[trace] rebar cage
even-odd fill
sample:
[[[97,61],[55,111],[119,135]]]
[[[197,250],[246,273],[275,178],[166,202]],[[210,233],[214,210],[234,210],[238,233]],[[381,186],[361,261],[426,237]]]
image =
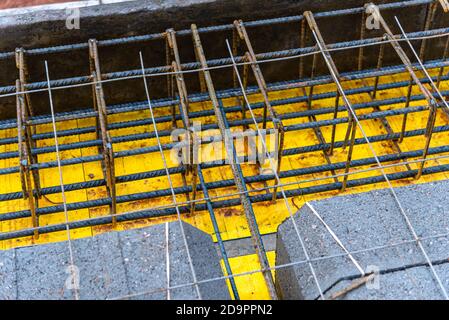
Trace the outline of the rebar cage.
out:
[[[0,88],[0,99],[16,99],[17,118],[0,121],[0,249],[92,236],[106,231],[127,229],[177,219],[182,219],[211,234],[220,249],[224,273],[234,298],[277,298],[274,282],[274,251],[263,241],[276,231],[279,224],[310,200],[380,188],[446,179],[449,170],[448,105],[446,101],[449,91],[445,69],[448,65],[449,29],[446,24],[447,1],[415,0],[334,11],[248,22],[237,20],[233,24],[175,31],[132,37],[36,49],[22,49],[0,54],[1,60],[16,59],[17,83]],[[31,82],[28,57],[61,54],[72,51],[85,51],[90,71],[88,75],[53,80],[51,63],[41,65],[46,80]],[[134,70],[102,73],[102,47],[138,44],[150,51],[155,42],[165,66],[153,66],[142,49],[140,56],[130,57]],[[297,32],[289,35],[297,47],[259,53],[249,35],[259,28],[297,25]],[[325,33],[320,31],[320,21],[339,16],[354,20],[360,37],[327,45]],[[242,138],[236,132],[248,131],[258,137],[266,127],[276,133],[274,143],[262,143],[261,152],[268,162],[248,163],[250,147],[237,148],[236,139]],[[92,104],[89,108],[55,113],[64,100],[53,95],[68,95],[79,88],[91,91]],[[403,30],[400,21],[410,8],[427,7],[422,30]],[[127,97],[127,85],[141,88],[142,95],[121,104],[107,104],[107,86],[111,85]],[[173,160],[173,150],[181,144],[171,137],[175,129],[184,129],[181,145],[201,161],[182,163]],[[255,250],[243,256],[228,257],[227,244],[250,237]],[[208,57],[208,46],[217,31],[225,34],[223,57]],[[197,61],[183,62],[177,39],[191,36],[190,49]],[[297,78],[273,82],[267,80],[264,73],[279,70],[275,77],[282,78],[282,70],[293,68]],[[227,143],[221,158],[210,154],[209,145]],[[401,13],[396,21],[390,12],[399,9]],[[220,77],[220,88],[216,89],[214,77]],[[195,129],[195,123],[201,123],[201,132]],[[345,64],[343,72],[339,70],[339,62]],[[39,113],[32,107],[40,104]],[[264,40],[258,39],[258,49]]]

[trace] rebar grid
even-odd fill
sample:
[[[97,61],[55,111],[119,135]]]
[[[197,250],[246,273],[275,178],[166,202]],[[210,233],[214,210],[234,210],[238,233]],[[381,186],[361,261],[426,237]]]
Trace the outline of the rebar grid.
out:
[[[448,157],[449,149],[446,145],[431,147],[432,134],[449,131],[449,125],[435,126],[437,114],[446,115],[448,91],[439,91],[440,85],[449,79],[444,70],[449,64],[446,60],[448,47],[443,51],[441,60],[425,61],[422,56],[413,64],[399,43],[421,40],[420,53],[425,52],[426,39],[449,36],[449,28],[431,29],[433,13],[429,15],[422,32],[394,35],[380,15],[380,10],[428,4],[433,11],[437,9],[434,1],[406,1],[377,7],[376,15],[389,38],[365,39],[362,31],[360,40],[326,45],[313,18],[360,13],[365,20],[365,8],[343,10],[247,23],[240,20],[231,25],[223,26],[177,31],[170,29],[161,34],[104,41],[91,40],[86,44],[27,50],[18,49],[15,53],[19,77],[15,86],[0,88],[0,98],[15,95],[17,99],[17,119],[0,122],[0,129],[8,130],[17,127],[17,137],[0,138],[0,145],[19,145],[18,151],[0,152],[0,159],[19,159],[19,166],[0,168],[0,175],[20,174],[23,191],[0,194],[0,201],[27,200],[29,210],[0,213],[0,223],[31,217],[32,227],[0,233],[0,241],[67,230],[70,240],[70,230],[108,224],[115,227],[121,222],[176,215],[181,219],[181,214],[208,211],[227,272],[234,298],[240,298],[234,278],[240,276],[232,272],[216,217],[215,208],[242,206],[257,253],[262,274],[272,299],[277,298],[270,267],[263,244],[253,204],[261,202],[273,202],[282,197],[292,217],[289,198],[300,197],[308,204],[305,195],[380,183],[400,180],[449,171],[449,164],[425,167],[425,162],[442,160]],[[227,149],[229,162],[206,162],[168,167],[164,153],[179,144],[161,142],[160,138],[170,136],[171,130],[158,130],[158,124],[171,123],[175,128],[180,120],[187,133],[184,145],[189,149],[190,159],[195,159],[194,147],[197,136],[191,120],[214,116],[218,123],[206,123],[204,129],[220,129],[219,137],[211,136],[202,143],[227,142],[226,130],[237,127],[256,128],[260,137],[259,124],[265,129],[271,121],[278,134],[279,153],[270,174],[248,176],[244,174],[239,161],[246,161],[249,154],[239,158],[234,146]],[[102,74],[98,46],[119,45],[154,39],[167,39],[167,66],[152,68],[143,67],[139,70]],[[90,76],[56,80],[47,79],[47,83],[29,83],[26,59],[28,55],[55,53],[89,48]],[[261,54],[254,53],[246,28],[293,22],[302,22],[301,40],[307,21],[318,44],[307,48],[302,40],[299,48]],[[92,85],[93,109],[46,116],[35,116],[33,112],[32,93],[72,88],[81,85]],[[101,162],[104,179],[65,184],[55,186],[41,188],[40,179],[45,169],[89,162]],[[107,107],[102,86],[106,82],[143,77],[148,101]],[[116,177],[114,159],[159,152],[164,160],[163,169]],[[234,30],[233,48],[230,58],[207,60],[200,38],[200,33]],[[259,64],[299,59],[300,80],[267,84]],[[39,216],[101,206],[109,206],[109,215],[54,225],[39,226]],[[40,197],[67,192],[104,186],[106,198],[78,202],[39,207]],[[167,176],[171,188],[117,196],[117,184]],[[283,158],[321,151],[328,164],[281,171]],[[331,56],[332,51],[359,48],[358,71],[339,74]],[[141,211],[118,213],[117,204],[172,196],[173,203]],[[320,144],[291,148],[284,144],[285,135],[311,128]],[[233,68],[235,88],[216,92],[210,71],[220,68]],[[192,35],[197,62],[183,64],[180,59],[176,36]],[[167,77],[168,99],[153,100],[149,95],[147,77]],[[363,70],[363,47],[380,46],[377,70]],[[151,114],[150,118],[119,122],[108,122],[108,115],[149,109]],[[56,131],[56,122],[95,117],[96,126]],[[206,182],[202,170],[231,167],[233,179]],[[426,128],[406,131],[407,115],[425,113],[430,109]],[[384,46],[389,42],[398,53],[404,65],[383,67]],[[90,147],[98,147],[98,155],[59,159],[59,152]],[[369,136],[364,133],[362,122],[379,119],[388,134]],[[202,93],[188,94],[184,77],[184,73],[198,73]],[[425,148],[403,152],[400,147],[404,138],[424,136]],[[154,142],[158,145],[114,152],[114,145],[139,140]],[[407,88],[407,96],[383,100],[376,97],[377,92],[393,88]],[[383,141],[394,143],[397,153],[377,156],[371,144]],[[269,92],[304,88],[304,95],[278,100],[271,99]],[[60,145],[57,138],[95,132],[96,139]],[[112,135],[110,131],[153,125],[153,131],[122,136]],[[360,145],[369,146],[375,157],[352,160],[354,147]],[[411,81],[380,83],[380,77],[400,73],[407,70]],[[330,76],[315,76],[313,71],[321,54],[331,72]],[[374,80],[374,85],[343,90],[342,83],[358,79]],[[400,132],[395,132],[388,122],[388,117],[403,115],[403,124]],[[368,93],[372,99],[369,103],[351,104],[347,97]],[[308,175],[323,172],[324,177],[282,183],[281,179]],[[280,110],[293,103],[305,103],[308,110],[287,113]],[[313,101],[335,98],[335,106],[316,109],[312,107]],[[304,59],[313,55],[312,75],[304,79]],[[365,178],[349,179],[352,174],[380,170],[382,175]],[[213,109],[191,112],[190,104],[206,101]],[[335,83],[336,91],[315,94],[314,87]],[[238,191],[209,197],[209,190],[233,187]],[[58,161],[38,162],[38,155],[56,153]],[[54,132],[37,133],[37,126],[53,122]],[[182,175],[183,186],[177,188],[171,183],[170,175]],[[344,140],[336,141],[337,125],[346,127]],[[37,147],[37,141],[56,138],[54,146]],[[336,163],[332,158],[335,150],[346,155],[346,161]],[[166,108],[170,114],[157,117],[152,113],[155,108]],[[331,142],[326,141],[322,129],[332,126]],[[248,86],[249,68],[253,72],[257,86]],[[237,105],[224,107],[224,99],[236,97]],[[262,102],[250,102],[247,95],[260,95]],[[262,188],[248,189],[247,184],[265,182]],[[286,121],[305,118],[309,121],[285,125]],[[320,297],[325,298],[318,279],[315,279]],[[318,120],[320,115],[333,114],[333,119]],[[398,172],[386,173],[387,168],[406,169]],[[433,272],[446,298],[447,294],[435,272]],[[240,116],[239,120],[228,120],[227,114]],[[364,137],[356,138],[357,125]],[[176,195],[184,195],[187,201],[178,201]],[[341,244],[345,254],[351,258],[351,253]],[[269,160],[273,160],[272,154],[264,147]],[[414,234],[413,241],[420,245],[420,239]],[[263,115],[255,115],[252,111],[260,109]],[[11,53],[3,53],[0,58],[9,58]],[[410,105],[423,100],[421,107]],[[419,88],[420,94],[412,94],[414,88]],[[438,75],[431,77],[427,70],[431,70]],[[358,115],[356,111],[374,110]],[[427,258],[428,265],[433,269],[433,262]],[[195,286],[199,285],[192,270]],[[244,70],[242,80],[238,67]],[[421,70],[425,74],[421,79],[418,74]],[[333,179],[332,183],[318,183]],[[167,285],[163,290],[175,289]],[[311,259],[306,259],[313,270]],[[243,48],[244,54],[237,56]]]

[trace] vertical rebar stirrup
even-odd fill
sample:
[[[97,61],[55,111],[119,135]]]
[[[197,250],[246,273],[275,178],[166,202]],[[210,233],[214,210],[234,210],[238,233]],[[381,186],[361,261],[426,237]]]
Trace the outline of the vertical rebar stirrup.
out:
[[[26,87],[29,77],[28,68],[24,48],[18,48],[15,53],[16,65],[19,75],[19,84],[20,90],[16,88],[22,95],[23,104],[22,113],[23,136],[25,140],[26,152],[28,161],[33,179],[35,192],[37,198],[41,198],[41,194],[40,177],[38,169],[31,169],[31,166],[38,164],[38,156],[31,151],[36,147],[36,143],[32,136],[37,132],[35,126],[31,125],[29,119],[34,116],[34,114],[31,97],[30,93],[27,92]]]
[[[305,48],[307,39],[307,23],[306,19],[302,19],[301,22],[300,38],[299,43],[300,48]],[[302,88],[303,94],[305,96],[307,96],[307,106],[308,110],[312,110],[313,94],[313,85],[311,85],[309,94],[307,94],[306,87]],[[330,158],[333,154],[334,144],[331,144],[328,149],[323,149],[323,155],[328,165],[332,165],[332,162]],[[314,133],[320,144],[326,145],[327,143],[325,139],[322,131],[320,127],[314,127],[313,129]],[[299,65],[299,79],[302,80],[304,73],[304,56],[301,55]],[[334,114],[334,119],[336,119],[338,115],[339,99],[339,94],[337,90],[337,97],[336,95]],[[309,80],[313,80],[314,75],[317,61],[314,53],[313,57],[311,75]],[[335,141],[336,130],[336,126],[332,126],[331,141]],[[309,115],[308,118],[310,122],[316,122],[317,120],[316,115]],[[334,180],[337,184],[338,180],[335,170],[331,170],[331,174],[334,176]]]
[[[18,148],[19,156],[19,165],[21,185],[22,187],[23,199],[28,201],[28,206],[31,213],[32,225],[34,229],[33,233],[36,240],[39,236],[39,218],[35,209],[38,207],[38,201],[34,192],[32,182],[30,170],[28,152],[28,147],[26,141],[24,141],[26,135],[25,132],[26,129],[24,124],[26,111],[25,100],[25,96],[23,92],[23,86],[19,78],[16,82],[16,87],[17,93],[16,97],[17,117]]]
[[[180,112],[183,126],[186,131],[186,139],[188,143],[187,148],[187,156],[183,158],[186,163],[184,163],[185,171],[182,175],[183,177],[183,183],[186,184],[186,174],[191,174],[192,176],[191,182],[192,190],[192,194],[191,198],[187,192],[186,196],[187,200],[192,202],[190,211],[192,215],[195,211],[195,201],[197,193],[198,167],[196,164],[198,163],[197,154],[198,150],[196,150],[197,144],[196,134],[189,117],[189,103],[187,90],[183,73],[182,72],[180,56],[174,29],[168,29],[166,32],[167,40],[173,60],[171,62],[172,68],[175,73],[175,76],[180,103]]]
[[[269,113],[275,129],[276,139],[276,146],[274,150],[277,155],[277,163],[276,169],[278,176],[280,172],[284,147],[285,131],[282,121],[272,106],[268,94],[266,82],[258,62],[252,45],[245,27],[242,20],[234,21],[234,24],[241,39],[246,45],[247,51],[245,55],[246,59],[250,64],[259,89],[262,95],[264,103],[263,125],[263,129],[266,129],[267,125],[267,110]],[[275,186],[273,193],[272,201],[276,201],[277,195],[277,186]],[[265,137],[259,137],[259,139],[263,139]]]
[[[379,70],[382,68],[384,59],[385,49],[385,43],[383,42],[379,45],[379,49],[376,69]],[[372,92],[367,92],[371,100],[375,101],[377,97],[377,92],[379,84],[380,75],[376,75]],[[382,117],[379,119],[386,132],[391,135],[394,135],[394,131],[386,117]],[[365,5],[363,13],[360,35],[360,39],[363,40],[365,39],[365,29],[367,28],[365,18],[366,20],[366,16],[367,8]],[[399,153],[403,153],[397,139],[393,139],[391,142],[392,146]],[[359,53],[359,71],[363,70],[362,69],[363,63],[362,59],[364,46],[361,46]],[[376,112],[382,112],[381,108],[377,105],[373,105],[373,110]],[[412,170],[409,164],[406,163],[404,166],[408,171]],[[362,81],[366,87],[368,85],[364,78]],[[411,92],[410,90],[408,96],[408,101],[409,101]],[[408,106],[409,102],[406,103],[406,109]],[[400,141],[402,140],[402,137],[399,137]],[[386,39],[385,35],[383,40],[387,40]]]
[[[172,102],[175,98],[174,80],[176,75],[173,73],[168,73],[166,77],[167,85],[167,96]],[[165,34],[166,58],[166,63],[167,67],[172,65],[173,57],[173,51],[170,43],[171,39],[168,34],[168,29]],[[176,105],[175,103],[171,104],[172,123],[172,127],[173,129],[177,128],[176,109]]]
[[[241,168],[238,160],[233,141],[231,141],[230,148],[226,150],[228,157],[230,157],[229,161],[233,175],[234,181],[240,196],[240,200],[244,210],[255,249],[257,255],[261,266],[261,270],[271,298],[278,299],[275,288],[274,281],[269,265],[265,250],[250,199],[248,195]],[[220,106],[215,90],[211,75],[209,71],[200,37],[196,25],[193,24],[191,28],[194,43],[194,47],[197,52],[197,57],[199,58],[211,101],[223,141],[225,141],[228,134],[223,111]]]
[[[346,133],[344,145],[349,145],[348,153],[345,168],[345,174],[343,179],[341,191],[345,191],[347,185],[348,175],[352,158],[353,151],[357,128],[356,122],[352,115],[350,111],[350,107],[347,100],[343,99],[345,105],[348,113],[348,129]],[[312,13],[313,12],[307,11],[303,13],[308,23],[311,30],[316,34],[318,44],[324,49],[323,54],[327,57],[330,64],[336,77],[340,80],[340,76],[336,67],[328,51],[326,45]],[[335,134],[333,134],[330,150],[332,150],[335,142]],[[334,113],[334,119],[336,118],[338,107],[338,100],[337,100]],[[338,99],[342,94],[340,91],[337,95]],[[337,86],[337,93],[339,90]]]
[[[392,46],[404,65],[414,83],[416,84],[425,98],[429,109],[429,114],[426,127],[425,134],[426,139],[422,157],[422,161],[419,166],[418,171],[415,177],[417,180],[421,177],[427,156],[431,140],[436,117],[437,109],[438,104],[433,96],[429,91],[422,83],[416,74],[413,66],[410,60],[395,37],[391,30],[383,18],[378,7],[372,3],[366,5],[367,12],[373,15],[374,19],[379,22],[386,33],[385,34],[390,41]],[[404,131],[401,131],[401,137],[404,137]],[[404,122],[403,124],[402,130],[404,130]]]
[[[189,154],[190,158],[187,164],[188,168],[184,173],[189,171],[193,173],[192,184],[192,196],[190,212],[192,215],[195,211],[197,184],[197,176],[206,201],[206,204],[212,223],[217,240],[222,256],[227,274],[231,276],[229,279],[232,291],[235,299],[239,300],[239,296],[235,280],[232,276],[233,274],[228,257],[224,243],[221,236],[220,231],[209,195],[206,183],[202,172],[201,165],[196,157],[196,142],[197,138],[189,117],[189,107],[188,94],[183,75],[181,71],[181,62],[176,37],[176,33],[172,28],[166,31],[168,47],[170,51],[170,56],[173,60],[168,62],[172,67],[175,74],[180,102],[180,115],[185,130],[187,130],[190,151]],[[199,79],[205,79],[200,73]],[[196,50],[195,55],[197,56]]]
[[[97,113],[96,121],[97,127],[97,134],[102,141],[102,143],[99,150],[102,155],[102,167],[106,182],[106,187],[108,195],[111,200],[110,206],[110,214],[112,217],[112,224],[115,228],[117,221],[116,217],[117,211],[116,186],[115,165],[113,148],[111,136],[108,131],[108,126],[107,111],[102,82],[101,83],[102,77],[98,52],[97,40],[93,39],[89,39],[89,58],[94,89],[93,94],[94,103]]]
[[[424,24],[424,32],[430,29],[436,12],[437,4],[438,6],[437,0],[429,4],[427,9],[426,16]],[[410,102],[413,86],[413,78],[414,77],[410,76],[409,83],[406,96],[405,108],[408,108],[410,106]],[[402,142],[404,138],[404,133],[406,129],[407,123],[408,115],[406,112],[403,117],[401,128],[401,132],[398,142]],[[421,42],[420,53],[419,55],[421,59],[425,59],[424,58],[426,51],[427,40],[425,37]],[[365,6],[369,9],[369,3]]]
[[[234,21],[233,36],[233,40],[232,45],[233,55],[235,56],[239,54],[239,49],[241,45],[241,34]],[[238,95],[236,98],[236,102],[240,105],[242,110],[243,130],[247,130],[249,127],[248,123],[245,122],[246,118],[246,107],[245,102],[242,96]],[[243,84],[246,90],[248,82],[249,66],[245,58],[243,66]],[[240,88],[239,85],[236,72],[233,68],[233,81],[234,89]]]

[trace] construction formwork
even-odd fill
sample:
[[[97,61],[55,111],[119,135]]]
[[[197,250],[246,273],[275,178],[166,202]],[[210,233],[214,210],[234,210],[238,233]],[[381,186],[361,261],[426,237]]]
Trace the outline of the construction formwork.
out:
[[[414,0],[319,13],[306,12],[302,15],[249,22],[238,20],[232,24],[175,31],[171,28],[162,33],[99,41],[92,39],[85,43],[0,53],[0,60],[15,59],[17,70],[17,82],[0,88],[0,99],[16,99],[17,118],[0,121],[0,202],[0,249],[92,236],[106,231],[126,229],[174,219],[184,220],[213,235],[222,255],[224,273],[234,298],[277,298],[274,282],[273,252],[265,249],[264,236],[276,231],[278,225],[309,200],[378,188],[445,179],[449,168],[447,131],[449,130],[447,96],[449,31],[443,14],[449,8],[446,1]],[[59,79],[52,79],[52,66],[46,62],[41,67],[45,80],[34,82],[29,79],[29,58],[85,50],[90,71],[88,75]],[[142,52],[132,59],[135,70],[102,73],[101,48],[144,43],[147,51],[155,41],[163,45],[154,47],[167,64],[153,67]],[[261,53],[256,52],[250,34],[253,29],[286,24],[298,25],[297,32],[291,35],[296,47]],[[337,16],[360,19],[360,38],[328,45],[320,29],[320,21]],[[420,6],[427,7],[425,23],[420,31],[403,30],[400,17],[395,21],[388,11],[400,9],[406,14],[407,10]],[[91,90],[92,103],[89,109],[57,112],[62,97],[80,88]],[[121,87],[126,96],[127,86],[141,87],[143,99],[115,105],[107,105],[106,87],[111,84]],[[266,128],[276,136],[274,142],[268,144],[263,138],[256,153],[266,161],[247,162],[255,153],[249,144],[240,149],[235,141],[243,138],[242,130],[250,131],[252,136],[264,138]],[[296,66],[298,79],[269,83],[264,77],[264,68],[276,68],[286,62]],[[252,238],[255,254],[244,257],[227,257],[225,242],[246,238]],[[216,31],[227,33],[222,57],[209,59],[207,46]],[[180,37],[192,37],[192,49],[197,61],[184,63],[178,44]],[[341,54],[355,66],[352,71],[340,72],[333,56]],[[368,18],[375,24],[378,36],[367,39],[365,27]],[[154,98],[153,83],[164,83],[166,98]],[[228,76],[228,89],[216,89],[213,78]],[[225,144],[221,157],[210,154],[208,146]],[[364,66],[369,51],[377,56],[375,68]],[[180,147],[190,161],[180,162],[172,156]],[[173,129],[182,130],[181,142],[172,140]],[[39,105],[48,105],[48,112],[35,111],[36,100]],[[308,258],[300,233],[297,240]],[[396,198],[399,214],[403,214],[400,199]],[[435,21],[436,13],[440,13],[441,20]],[[411,235],[417,238],[410,224]]]

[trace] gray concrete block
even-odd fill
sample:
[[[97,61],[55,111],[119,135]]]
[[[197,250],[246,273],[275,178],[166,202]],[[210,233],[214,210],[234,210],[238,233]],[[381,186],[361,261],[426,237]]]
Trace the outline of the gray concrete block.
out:
[[[415,242],[410,242],[397,246],[388,246],[414,239],[389,189],[310,202],[310,203],[350,252],[358,252],[352,255],[365,270],[370,266],[374,266],[386,274],[381,276],[381,288],[374,293],[362,293],[348,297],[396,299],[425,297],[440,299],[442,295],[437,284],[426,265],[426,259]],[[294,218],[311,259],[319,259],[312,262],[321,288],[329,296],[338,291],[337,287],[350,282],[344,280],[358,277],[360,273],[341,248],[319,220],[308,207],[305,206],[298,211]],[[449,181],[409,186],[395,189],[400,201],[418,236],[426,237],[449,233],[449,222],[443,206],[447,201],[446,191],[449,187]],[[278,269],[276,275],[276,285],[281,295],[287,299],[314,299],[320,296],[308,263],[301,263],[290,267]],[[278,229],[276,262],[277,266],[305,261],[305,256],[291,219],[287,219]],[[446,259],[449,255],[448,238],[437,238],[423,241],[423,245],[431,260],[435,262]],[[403,290],[392,291],[397,285],[389,282],[404,282],[403,279],[409,279]],[[404,297],[404,290],[417,294]],[[417,276],[416,272],[425,272],[429,274]],[[448,268],[447,264],[442,264],[439,269]],[[405,270],[391,271],[406,266]],[[376,250],[364,251],[366,248],[376,248]],[[445,285],[448,291],[449,285],[446,280]],[[439,276],[442,280],[446,271]],[[362,286],[359,290],[364,291],[366,287]],[[424,287],[424,279],[429,279]],[[328,259],[322,257],[335,256]]]
[[[378,279],[381,290],[364,286],[355,289],[348,292],[343,298],[347,300],[377,300],[381,299],[396,300],[426,300],[430,299],[434,300],[443,298],[439,287],[433,284],[434,280],[427,266],[412,268],[402,271],[380,274]],[[447,286],[447,280],[449,276],[449,267],[442,265],[437,265],[435,268],[440,277],[445,281]],[[333,294],[349,286],[352,282],[347,280],[337,283],[332,289]]]
[[[142,229],[130,230],[119,235],[123,260],[128,280],[129,291],[135,293],[142,292],[146,292],[167,288],[166,263],[165,225],[161,224],[144,230]],[[151,294],[138,297],[140,299],[163,299],[167,296],[164,290]]]
[[[222,274],[221,268],[216,250],[212,245],[205,246],[204,243],[210,242],[210,236],[190,225],[184,224],[186,239],[190,248],[191,248],[190,253],[198,281],[206,281],[217,277],[217,275]],[[224,280],[216,280],[214,281],[209,281],[199,284],[199,288],[202,298],[221,300],[230,298],[228,290],[220,290],[226,285]],[[178,247],[172,251],[183,255],[175,258],[184,263],[180,270],[189,270],[186,261],[186,251],[182,249],[181,232],[177,231],[171,233],[172,238],[171,243],[175,244]],[[180,279],[176,279],[177,282],[182,283],[182,281],[186,282],[186,276],[184,273],[184,280],[181,279],[182,272],[173,272]],[[178,295],[181,299],[181,295],[175,290],[174,295],[175,299]],[[172,268],[179,265],[175,263],[171,264]],[[191,278],[191,273],[187,273],[190,280]]]
[[[17,290],[17,286],[15,268],[16,261],[15,260],[15,250],[9,250],[0,255],[0,300],[9,300],[16,299]]]
[[[170,278],[170,287],[177,287],[170,291],[170,299],[198,299],[196,287],[192,285],[193,278],[179,222],[168,223],[168,232],[169,273],[167,276],[167,236],[165,224],[127,231],[106,233],[90,238],[72,240],[72,245],[76,277],[79,281],[79,295],[81,299],[107,299],[125,297],[132,299],[167,299],[167,279]],[[67,286],[71,278],[68,242],[55,243],[21,248],[0,252],[0,299],[74,299],[74,291]],[[210,236],[187,224],[183,223],[189,250],[198,281],[222,277],[223,275],[220,265],[220,260]],[[203,299],[231,299],[224,279],[215,281],[199,284],[198,288]]]
[[[74,241],[73,247],[74,251],[75,263],[79,269],[80,278],[80,296],[84,299],[109,299],[118,296],[129,294],[128,282],[120,248],[118,233],[114,232],[105,234],[96,237],[83,239],[85,241]]]
[[[16,250],[16,266],[17,288],[17,299],[26,300],[39,300],[43,299],[47,300],[66,299],[72,298],[72,292],[64,288],[68,277],[67,268],[70,265],[69,254],[66,243],[53,243],[48,245],[40,246],[26,247]]]

